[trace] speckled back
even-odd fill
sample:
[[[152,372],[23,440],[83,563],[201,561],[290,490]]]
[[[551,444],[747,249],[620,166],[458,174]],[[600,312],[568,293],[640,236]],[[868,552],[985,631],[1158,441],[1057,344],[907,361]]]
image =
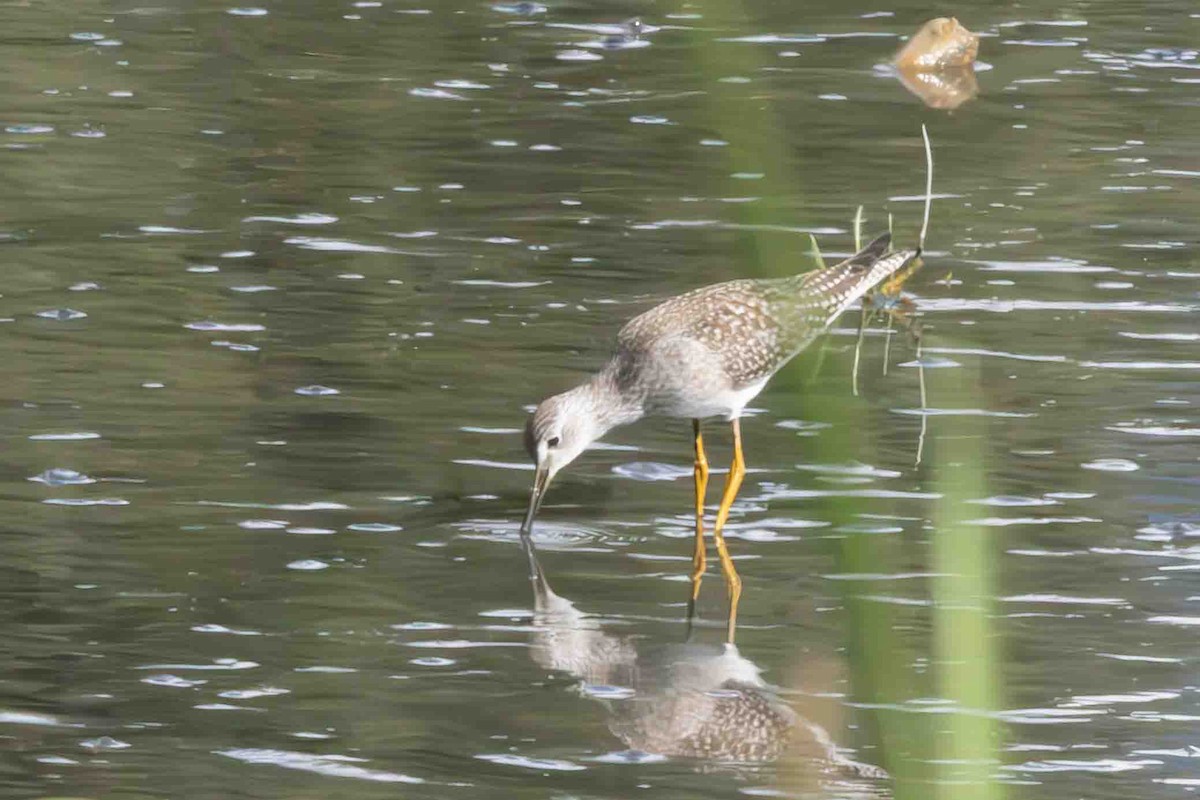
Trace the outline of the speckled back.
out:
[[[850,304],[916,255],[912,250],[884,255],[891,238],[885,233],[853,257],[834,266],[783,279],[767,280],[737,280],[703,287],[668,300],[631,320],[618,334],[618,359],[626,358],[653,368],[653,356],[666,340],[682,336],[699,343],[717,355],[733,390],[764,381],[828,326]]]
[[[683,335],[700,343],[719,356],[725,372],[735,387],[751,384],[772,373],[785,356],[780,346],[782,322],[764,291],[766,281],[737,280],[701,288],[671,299],[631,320],[618,334],[618,350],[635,353],[651,350],[665,338]]]

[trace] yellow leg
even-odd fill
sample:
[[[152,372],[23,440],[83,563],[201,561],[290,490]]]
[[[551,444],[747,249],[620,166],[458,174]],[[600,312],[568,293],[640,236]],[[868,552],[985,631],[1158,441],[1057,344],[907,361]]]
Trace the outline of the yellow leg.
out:
[[[736,625],[737,610],[741,592],[741,580],[735,568],[723,535],[723,529],[731,507],[742,483],[745,473],[745,465],[741,445],[740,422],[735,418],[732,423],[734,450],[733,461],[726,481],[714,526],[713,535],[727,586],[729,598],[729,611],[727,633],[727,642],[733,644]]]
[[[694,482],[695,486],[695,542],[691,580],[691,595],[689,600],[687,617],[690,625],[694,615],[695,606],[700,590],[702,577],[706,569],[706,547],[703,535],[703,521],[705,500],[709,469],[703,445],[699,419],[693,419],[695,446]]]

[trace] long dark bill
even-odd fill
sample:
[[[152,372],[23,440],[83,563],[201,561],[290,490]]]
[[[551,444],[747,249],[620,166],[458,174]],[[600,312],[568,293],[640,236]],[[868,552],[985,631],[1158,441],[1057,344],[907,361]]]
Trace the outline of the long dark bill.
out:
[[[549,480],[550,475],[549,470],[540,467],[536,470],[534,483],[527,512],[520,530],[522,535],[527,535],[531,532],[533,523],[542,503]]]
[[[550,477],[549,470],[538,468],[535,474],[535,478],[528,509],[520,530],[521,543],[528,560],[530,580],[534,582],[536,591],[540,591],[544,594],[548,589],[541,566],[537,559],[531,534],[533,522],[542,503]]]

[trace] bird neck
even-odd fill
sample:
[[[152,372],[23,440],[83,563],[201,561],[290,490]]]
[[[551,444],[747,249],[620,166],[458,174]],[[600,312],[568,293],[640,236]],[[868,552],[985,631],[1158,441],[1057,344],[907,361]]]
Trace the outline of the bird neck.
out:
[[[598,439],[613,428],[634,422],[644,416],[642,399],[625,390],[618,378],[618,371],[612,363],[576,389],[584,396],[591,411],[596,431],[594,439]]]

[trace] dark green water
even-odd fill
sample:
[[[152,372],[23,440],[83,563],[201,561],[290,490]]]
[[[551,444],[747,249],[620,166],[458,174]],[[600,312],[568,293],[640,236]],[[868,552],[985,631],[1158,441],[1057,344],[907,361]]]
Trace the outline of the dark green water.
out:
[[[26,3],[5,8],[0,106],[0,312],[3,527],[0,549],[0,795],[6,798],[534,798],[857,797],[1170,798],[1196,787],[1200,605],[1200,268],[1200,167],[1195,158],[1200,16],[1192,3],[961,4],[952,11],[983,37],[978,97],[953,112],[926,109],[879,66],[920,22],[948,7],[757,2],[380,3],[226,4]],[[777,377],[743,423],[750,474],[728,531],[744,582],[737,674],[761,670],[761,693],[802,720],[782,759],[762,766],[671,756],[630,735],[631,708],[658,719],[659,663],[681,642],[690,540],[690,431],[683,421],[649,420],[616,432],[556,482],[536,534],[551,586],[588,618],[537,616],[517,533],[531,475],[518,433],[529,406],[601,364],[617,327],[652,300],[718,279],[806,270],[809,230],[829,257],[850,252],[853,212],[911,242],[920,224],[922,121],[938,156],[927,266],[907,284],[924,326],[925,412],[910,340],[893,335],[885,377],[883,323],[866,340],[858,399],[849,392],[857,314]],[[986,558],[986,654],[939,624],[939,507],[974,521]],[[995,708],[963,710],[992,724],[982,782],[956,783],[942,675],[952,661],[989,675]],[[656,28],[625,48],[601,47],[610,25],[636,14]],[[720,623],[721,581],[713,574],[701,600],[705,619]],[[979,490],[963,501],[944,487],[979,468]],[[728,434],[711,423],[710,458],[727,462]],[[615,653],[612,670],[580,656],[598,649]],[[886,765],[899,784],[847,763]]]

